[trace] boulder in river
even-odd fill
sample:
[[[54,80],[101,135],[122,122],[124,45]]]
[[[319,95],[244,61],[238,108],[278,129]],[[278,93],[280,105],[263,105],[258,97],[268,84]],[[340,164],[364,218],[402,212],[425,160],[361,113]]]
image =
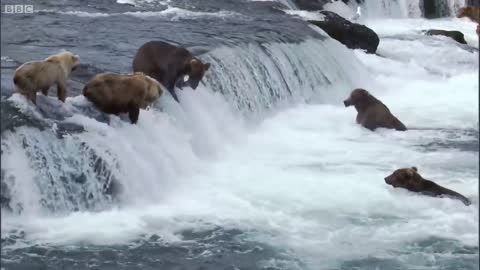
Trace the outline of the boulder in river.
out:
[[[357,23],[353,23],[337,14],[329,11],[319,11],[325,17],[323,21],[308,21],[311,23],[319,27],[327,33],[331,37],[337,40],[346,46],[351,49],[362,49],[369,53],[375,53],[380,41],[378,35],[371,29],[363,25]]]
[[[329,0],[294,0],[294,2],[299,9],[304,10],[314,11],[318,10],[322,10],[324,5],[327,3],[331,3],[333,1]]]
[[[458,31],[452,31],[435,29],[431,29],[424,32],[426,33],[424,34],[433,36],[434,35],[439,35],[449,37],[461,44],[467,44],[467,43],[462,32]]]

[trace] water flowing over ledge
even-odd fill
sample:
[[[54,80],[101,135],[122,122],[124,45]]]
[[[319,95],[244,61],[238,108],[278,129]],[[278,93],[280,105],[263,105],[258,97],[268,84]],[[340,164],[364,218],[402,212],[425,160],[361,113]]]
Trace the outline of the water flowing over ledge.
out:
[[[223,130],[239,128],[231,122],[243,122],[246,117],[260,119],[276,108],[313,100],[324,103],[338,103],[359,81],[352,76],[354,71],[361,73],[362,69],[352,52],[338,45],[332,40],[320,40],[310,40],[296,44],[247,44],[236,47],[220,47],[205,55],[204,59],[212,63],[212,68],[206,79],[206,86],[199,90],[178,90],[184,100],[180,107],[167,96],[163,104],[164,113],[157,111],[142,112],[148,120],[164,119],[166,126],[144,124],[146,129],[133,136],[131,128],[119,123],[125,130],[99,123],[86,117],[92,110],[86,109],[82,96],[69,98],[59,126],[66,122],[78,125],[79,130],[85,129],[89,132],[63,136],[52,126],[57,120],[47,119],[27,112],[26,117],[36,118],[45,124],[46,131],[31,127],[18,128],[14,133],[6,132],[2,141],[2,156],[5,184],[12,200],[9,205],[17,212],[21,210],[31,212],[43,208],[59,213],[88,209],[92,210],[105,208],[112,197],[104,191],[113,179],[123,184],[128,199],[136,200],[139,196],[131,186],[132,179],[141,175],[136,185],[146,187],[153,195],[165,189],[164,181],[156,182],[156,178],[171,181],[189,169],[183,167],[186,152],[189,160],[197,160],[204,153],[214,152],[224,137],[228,138],[230,134],[222,134]],[[143,161],[152,164],[129,176],[130,164],[137,163],[139,158],[150,155],[138,149],[148,150],[150,142],[164,141],[166,129],[183,136],[175,135],[177,142],[164,142],[181,146],[155,149],[152,158]],[[32,110],[19,96],[15,95],[6,102],[17,102],[27,110]],[[122,145],[137,153],[115,153],[120,140]],[[140,148],[138,136],[153,137],[145,141],[145,146]],[[45,100],[54,105],[57,101],[52,97]],[[145,168],[154,169],[146,175]],[[17,165],[23,163],[26,167],[20,169]],[[116,141],[111,146],[107,141]]]

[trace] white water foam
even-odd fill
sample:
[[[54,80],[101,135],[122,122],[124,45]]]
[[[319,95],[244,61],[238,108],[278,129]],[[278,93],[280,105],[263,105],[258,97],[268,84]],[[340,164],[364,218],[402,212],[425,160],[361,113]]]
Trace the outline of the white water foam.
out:
[[[313,11],[297,10],[284,10],[285,13],[296,16],[303,18],[301,19],[310,20],[314,20],[323,21],[325,18],[325,16],[318,12]]]
[[[140,6],[146,4],[156,3],[166,5],[170,3],[172,1],[170,0],[163,1],[155,0],[117,0],[116,2],[119,4],[126,4],[136,6]]]
[[[207,12],[192,11],[179,8],[175,7],[168,6],[167,9],[159,11],[140,11],[134,12],[112,13],[89,12],[83,11],[66,11],[44,10],[40,10],[36,12],[49,12],[62,14],[71,15],[82,17],[98,17],[121,16],[133,16],[147,19],[151,17],[164,17],[169,18],[174,21],[184,19],[193,19],[203,17],[211,17],[222,18],[236,16],[242,16],[241,14],[229,11]]]

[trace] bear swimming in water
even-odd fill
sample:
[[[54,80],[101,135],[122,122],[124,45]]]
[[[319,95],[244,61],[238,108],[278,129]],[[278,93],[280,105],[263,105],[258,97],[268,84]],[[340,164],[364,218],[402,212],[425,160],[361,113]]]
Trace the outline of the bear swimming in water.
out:
[[[404,168],[395,170],[392,174],[388,176],[384,179],[387,184],[392,186],[395,188],[400,187],[408,190],[414,192],[420,193],[426,195],[435,197],[445,195],[461,201],[467,206],[471,204],[470,200],[464,196],[454,191],[441,186],[437,184],[432,181],[425,179],[419,174],[416,167],[409,168]]]
[[[50,87],[56,84],[57,86],[57,95],[59,100],[65,102],[67,91],[67,80],[70,74],[79,64],[79,57],[68,51],[63,51],[59,53],[48,57],[42,61],[33,61],[25,63],[16,69],[13,80],[16,87],[16,91],[29,99],[36,105],[36,94],[39,90],[46,96]]]
[[[154,79],[140,72],[129,74],[103,73],[98,74],[86,84],[83,90],[83,95],[100,110],[105,113],[118,115],[120,113],[128,113],[132,124],[137,123],[139,117],[140,109],[145,109],[161,96],[163,92],[161,84]]]
[[[360,88],[353,90],[349,98],[344,101],[345,107],[354,106],[358,113],[356,118],[356,122],[364,127],[373,131],[377,128],[382,128],[395,129],[401,131],[407,130],[404,124],[397,119],[381,101],[377,99],[366,90]]]
[[[192,89],[196,89],[199,83],[210,66],[210,63],[204,63],[200,60],[192,55],[189,51],[184,48],[179,47],[160,41],[150,41],[141,46],[138,50],[134,58],[132,65],[134,72],[142,72],[154,78],[165,86],[177,102],[179,101],[174,89],[176,85],[180,88],[188,84]],[[184,81],[184,76],[188,76],[188,81]]]

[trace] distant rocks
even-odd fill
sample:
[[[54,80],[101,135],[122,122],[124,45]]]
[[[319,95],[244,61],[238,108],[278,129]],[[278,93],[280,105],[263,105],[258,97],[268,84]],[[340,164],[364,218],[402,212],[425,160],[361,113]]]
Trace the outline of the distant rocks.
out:
[[[299,9],[303,10],[314,11],[323,10],[323,6],[328,3],[332,3],[335,1],[331,0],[293,0],[293,1]],[[362,4],[365,0],[341,0],[346,4],[350,3],[348,2],[353,2],[358,4]]]
[[[333,1],[329,0],[294,0],[294,2],[299,9],[304,10],[313,11],[322,10],[324,5],[327,3],[331,3]]]
[[[451,38],[459,43],[463,44],[467,44],[467,43],[462,32],[458,31],[451,31],[434,29],[430,29],[430,30],[425,31],[425,34],[430,36],[437,35],[445,36]]]
[[[346,46],[351,49],[361,49],[371,54],[375,53],[378,47],[380,40],[377,34],[371,29],[363,25],[357,23],[353,23],[333,12],[327,11],[319,11],[320,14],[324,15],[325,19],[322,21],[308,21],[311,23],[319,27],[327,33],[331,37],[337,40]]]

